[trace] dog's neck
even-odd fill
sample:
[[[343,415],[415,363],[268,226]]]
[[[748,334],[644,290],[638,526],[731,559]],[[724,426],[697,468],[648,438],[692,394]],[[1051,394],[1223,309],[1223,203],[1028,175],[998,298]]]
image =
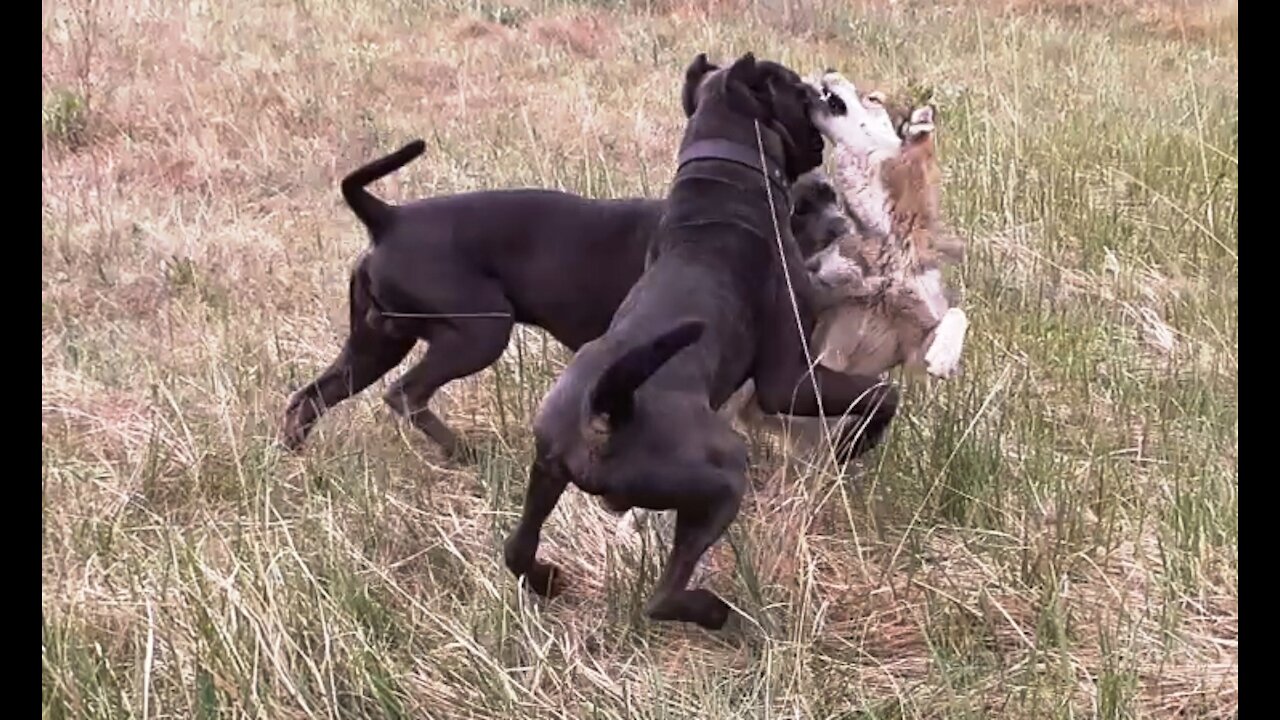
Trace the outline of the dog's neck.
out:
[[[762,152],[761,146],[754,147],[738,142],[721,138],[709,138],[690,142],[680,153],[677,160],[677,172],[686,165],[695,161],[710,160],[728,161],[744,166],[762,173],[785,198],[789,197],[789,184],[784,168],[784,163],[766,149]]]

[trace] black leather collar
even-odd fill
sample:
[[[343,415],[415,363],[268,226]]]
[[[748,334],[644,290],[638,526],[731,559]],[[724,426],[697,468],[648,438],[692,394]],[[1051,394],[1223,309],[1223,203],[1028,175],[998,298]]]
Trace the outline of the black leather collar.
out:
[[[759,149],[723,139],[707,139],[693,142],[679,154],[677,171],[688,163],[700,160],[712,159],[733,162],[763,173],[783,195],[784,201],[789,191],[785,173],[780,165],[766,155],[764,157],[764,167],[761,167],[762,156]]]

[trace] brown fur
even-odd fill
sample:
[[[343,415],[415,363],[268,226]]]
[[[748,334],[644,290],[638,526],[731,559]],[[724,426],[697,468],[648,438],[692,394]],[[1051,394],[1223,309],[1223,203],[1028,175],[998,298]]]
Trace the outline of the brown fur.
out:
[[[893,236],[899,239],[901,249],[911,253],[909,264],[918,267],[934,267],[950,248],[938,246],[940,218],[940,197],[941,175],[932,132],[905,142],[901,154],[887,161],[882,173],[890,195]]]

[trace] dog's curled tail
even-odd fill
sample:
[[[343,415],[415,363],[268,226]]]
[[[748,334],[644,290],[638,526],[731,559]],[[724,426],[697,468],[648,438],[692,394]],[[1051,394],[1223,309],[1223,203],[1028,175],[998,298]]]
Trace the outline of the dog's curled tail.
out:
[[[347,175],[342,181],[341,188],[344,199],[355,214],[369,230],[375,242],[380,231],[385,228],[392,214],[392,207],[367,191],[366,186],[399,169],[425,152],[425,142],[419,138],[407,144],[395,152],[370,162]]]
[[[651,340],[625,352],[602,373],[589,396],[588,416],[593,426],[603,420],[610,426],[615,427],[624,422],[633,414],[635,391],[666,363],[680,351],[698,341],[704,333],[705,324],[702,320],[692,319],[683,321]]]

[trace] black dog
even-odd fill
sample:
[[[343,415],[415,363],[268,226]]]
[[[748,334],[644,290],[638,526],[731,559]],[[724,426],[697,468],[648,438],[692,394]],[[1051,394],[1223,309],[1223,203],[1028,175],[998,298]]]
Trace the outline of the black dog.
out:
[[[763,411],[814,416],[822,409],[838,418],[850,410],[867,419],[868,431],[852,449],[855,455],[875,442],[896,411],[897,395],[890,387],[878,392],[876,379],[844,376],[819,368],[810,374],[800,340],[812,332],[811,286],[793,237],[787,229],[790,183],[822,161],[823,139],[809,118],[809,108],[821,98],[790,69],[746,55],[724,70],[699,55],[687,70],[683,97],[688,121],[665,213],[654,239],[652,262],[617,311],[606,334],[582,347],[543,401],[534,423],[536,449],[521,519],[503,548],[507,567],[540,595],[558,591],[557,570],[536,559],[541,529],[569,482],[599,498],[614,512],[637,508],[677,511],[675,538],[667,565],[645,612],[653,619],[687,621],[719,629],[729,617],[729,606],[707,589],[685,589],[697,561],[735,519],[746,485],[747,453],[744,441],[716,411],[748,378],[754,380]],[[791,292],[794,288],[803,327],[797,328]]]
[[[659,199],[596,200],[556,191],[529,189],[475,192],[427,199],[403,206],[388,206],[364,188],[422,154],[425,144],[420,139],[351,173],[341,182],[345,200],[370,233],[371,247],[356,264],[349,281],[349,334],[339,356],[314,380],[291,396],[280,438],[289,449],[298,450],[323,412],[361,391],[400,363],[419,339],[429,342],[427,354],[395,383],[383,397],[389,405],[453,455],[462,448],[455,435],[427,406],[435,392],[447,383],[481,371],[497,360],[506,348],[515,322],[540,326],[572,351],[605,332],[617,307],[644,270],[646,252],[667,203]],[[813,255],[839,236],[847,222],[839,210],[833,187],[816,178],[796,187],[797,209],[789,222],[805,256]]]

